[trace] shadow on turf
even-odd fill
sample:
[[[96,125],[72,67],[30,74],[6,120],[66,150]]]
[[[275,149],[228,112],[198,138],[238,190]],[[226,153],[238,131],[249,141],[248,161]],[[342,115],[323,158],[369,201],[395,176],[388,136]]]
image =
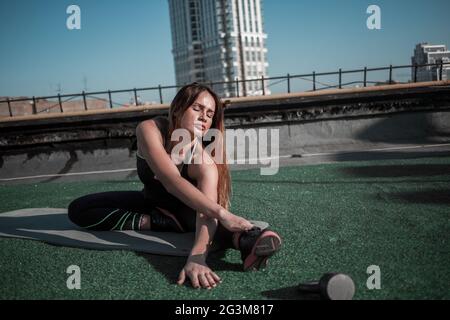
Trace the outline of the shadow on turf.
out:
[[[434,157],[446,157],[450,156],[450,151],[418,151],[414,152],[400,151],[360,151],[358,152],[344,152],[333,155],[332,160],[337,162],[356,161],[388,160],[411,159],[423,158]]]
[[[411,203],[424,204],[439,204],[450,205],[450,189],[437,189],[435,190],[429,190],[418,192],[407,192],[391,193],[390,196],[394,198],[403,200]]]
[[[429,165],[393,165],[350,167],[340,169],[344,172],[349,175],[361,177],[391,178],[412,177],[428,177],[450,175],[450,165],[431,164]],[[402,200],[411,203],[438,204],[442,204],[446,205],[450,204],[450,191],[449,187],[444,189],[432,189],[421,191],[388,193],[389,197]],[[433,183],[442,182],[440,183],[450,182],[450,179],[445,180],[441,179],[438,181],[422,181],[422,183],[432,182]]]
[[[153,266],[155,270],[159,272],[172,284],[176,284],[179,274],[182,269],[186,263],[187,257],[183,257],[165,256],[150,254],[146,253],[136,252],[137,255],[143,257]],[[218,250],[220,251],[211,252],[208,256],[207,260],[207,264],[212,270],[217,271],[233,271],[238,272],[243,271],[242,264],[235,263],[231,263],[227,262],[223,259],[225,255],[225,250]]]
[[[294,184],[303,185],[316,184],[370,184],[375,183],[379,184],[388,183],[392,183],[392,181],[381,181],[361,180],[358,178],[389,178],[412,177],[440,177],[444,175],[450,175],[450,165],[444,164],[415,164],[411,165],[382,165],[360,166],[340,167],[336,169],[348,176],[356,177],[359,179],[351,180],[340,180],[330,181],[324,180],[306,181],[291,179],[293,180],[273,180],[269,178],[253,179],[245,179],[235,178],[232,182],[252,183],[261,184],[259,183],[270,184]],[[399,181],[395,183],[425,183],[446,182],[450,182],[450,179],[445,179],[429,181],[424,181],[419,179],[405,180]]]
[[[315,181],[307,181],[285,180],[262,180],[240,179],[234,179],[233,182],[251,183],[258,184],[286,184],[309,185],[327,185],[350,184],[361,185],[382,184],[392,184],[392,181],[368,180],[346,180],[324,181],[317,180]],[[396,184],[415,183],[432,183],[443,183],[450,182],[450,179],[444,180],[434,180],[426,181],[418,179],[412,179],[408,180],[395,181]]]
[[[287,287],[278,289],[265,291],[261,293],[264,297],[266,297],[270,299],[291,300],[322,300],[319,294],[303,293],[299,291],[298,290],[297,286],[290,286],[292,287]]]
[[[415,165],[384,165],[364,166],[344,167],[339,169],[345,174],[360,177],[375,178],[402,177],[428,177],[435,176],[450,175],[450,165],[432,164],[419,164]]]

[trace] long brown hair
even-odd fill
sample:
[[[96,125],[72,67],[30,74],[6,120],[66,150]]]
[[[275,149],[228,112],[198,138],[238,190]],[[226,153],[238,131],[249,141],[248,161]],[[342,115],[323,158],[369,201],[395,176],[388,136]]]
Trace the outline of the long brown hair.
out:
[[[170,154],[173,148],[178,142],[169,140],[174,130],[180,128],[180,123],[184,113],[195,101],[201,93],[207,91],[213,98],[215,102],[216,108],[211,125],[211,129],[216,129],[220,131],[223,139],[215,142],[218,149],[222,149],[222,159],[221,163],[215,162],[217,167],[219,179],[217,188],[218,204],[228,210],[229,209],[231,192],[231,180],[228,166],[226,156],[225,129],[224,122],[224,106],[216,93],[207,86],[195,82],[182,87],[177,93],[170,106],[169,115],[168,142],[165,150]],[[205,147],[213,142],[213,141],[203,141],[203,146]],[[212,152],[213,160],[215,157],[216,148]]]

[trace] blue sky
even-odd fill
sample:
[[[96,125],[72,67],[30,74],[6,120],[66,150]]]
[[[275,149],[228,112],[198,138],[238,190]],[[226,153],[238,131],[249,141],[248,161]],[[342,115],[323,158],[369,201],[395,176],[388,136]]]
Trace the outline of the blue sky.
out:
[[[85,83],[88,90],[124,89],[159,85],[170,85],[175,84],[168,5],[167,0],[135,0],[131,1],[109,0],[1,0],[0,5],[0,42],[2,46],[0,60],[0,96],[38,96],[55,94],[59,83],[63,93],[76,93],[84,89]],[[263,0],[270,76],[334,70],[402,64],[409,64],[415,44],[426,41],[432,43],[450,45],[450,1],[446,0],[319,0],[315,1],[297,0]],[[81,9],[81,30],[67,30],[66,25],[66,7],[76,3]],[[372,3],[381,7],[382,30],[369,30],[366,26],[367,15],[366,10]]]

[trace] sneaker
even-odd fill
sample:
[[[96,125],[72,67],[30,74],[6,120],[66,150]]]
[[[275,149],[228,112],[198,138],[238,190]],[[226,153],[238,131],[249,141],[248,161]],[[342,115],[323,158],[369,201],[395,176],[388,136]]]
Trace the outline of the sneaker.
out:
[[[239,233],[235,239],[235,243],[241,252],[241,256],[243,263],[244,271],[257,270],[264,269],[267,265],[268,258],[270,257],[280,249],[282,240],[279,235],[273,231],[268,229],[262,230],[257,227],[255,227],[250,230],[245,232]]]

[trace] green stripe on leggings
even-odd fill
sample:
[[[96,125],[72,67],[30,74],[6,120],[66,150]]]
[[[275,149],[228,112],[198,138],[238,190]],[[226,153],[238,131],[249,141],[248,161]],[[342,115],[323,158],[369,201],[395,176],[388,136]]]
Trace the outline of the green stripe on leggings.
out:
[[[118,221],[117,224],[110,230],[115,230],[121,222],[126,215],[127,215],[128,211],[124,213]]]
[[[135,213],[133,214],[132,227],[133,232],[135,230],[134,226],[134,222],[137,214]]]
[[[83,227],[87,229],[90,228],[91,228],[100,224],[103,222],[114,213],[118,211],[119,210],[121,209],[117,209],[115,210],[110,213],[104,218],[99,222],[89,226]]]
[[[125,218],[122,223],[120,227],[120,230],[123,230],[123,227],[125,223],[129,217],[132,213],[129,213]]]

